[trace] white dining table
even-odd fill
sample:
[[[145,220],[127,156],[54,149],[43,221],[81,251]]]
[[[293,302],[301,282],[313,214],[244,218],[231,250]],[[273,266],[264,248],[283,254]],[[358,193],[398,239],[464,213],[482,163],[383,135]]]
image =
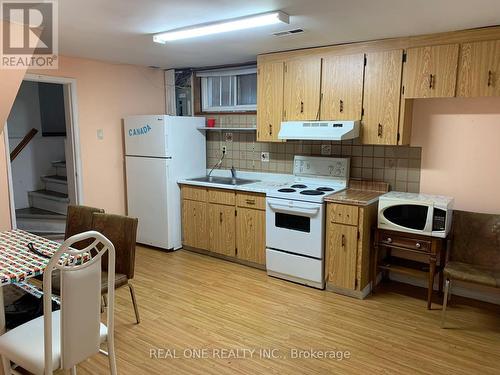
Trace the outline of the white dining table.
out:
[[[59,248],[61,244],[27,232],[22,230],[11,230],[0,232],[0,334],[5,333],[5,310],[3,294],[4,294],[4,286],[11,284],[22,284],[27,280],[31,278],[42,274],[50,259],[49,259]],[[45,256],[41,256],[27,247],[31,243],[35,250]]]

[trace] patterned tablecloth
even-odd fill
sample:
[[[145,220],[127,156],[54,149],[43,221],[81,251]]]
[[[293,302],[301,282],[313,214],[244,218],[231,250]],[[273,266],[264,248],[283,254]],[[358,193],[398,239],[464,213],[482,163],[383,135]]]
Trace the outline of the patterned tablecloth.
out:
[[[41,253],[49,257],[53,255],[59,248],[60,244],[21,230],[12,230],[8,231],[0,232],[0,287],[6,284],[22,282],[27,279],[42,274],[50,259],[41,256],[33,252],[28,249],[28,244],[32,243],[35,249]]]

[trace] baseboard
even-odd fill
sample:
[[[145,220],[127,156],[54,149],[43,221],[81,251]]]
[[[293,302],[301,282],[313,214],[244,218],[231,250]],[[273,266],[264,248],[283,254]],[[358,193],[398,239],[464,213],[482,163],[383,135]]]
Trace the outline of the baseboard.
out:
[[[340,294],[359,299],[365,299],[367,295],[371,292],[371,283],[369,283],[361,290],[353,290],[345,288],[335,286],[331,284],[327,283],[326,288],[327,291],[329,291]]]
[[[453,281],[452,290],[452,295],[457,295],[468,298],[490,303],[500,305],[500,289],[496,288],[482,286],[477,284],[467,283],[457,281]],[[427,280],[394,273],[390,273],[388,277],[392,280],[420,287],[427,288]],[[439,279],[436,276],[433,289],[438,290]]]

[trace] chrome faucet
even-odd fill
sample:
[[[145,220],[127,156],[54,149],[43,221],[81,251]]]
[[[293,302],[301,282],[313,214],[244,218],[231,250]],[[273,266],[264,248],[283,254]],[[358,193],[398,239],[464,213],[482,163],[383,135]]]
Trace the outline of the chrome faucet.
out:
[[[237,178],[236,174],[236,170],[234,166],[231,167],[231,172],[232,178],[233,180]]]

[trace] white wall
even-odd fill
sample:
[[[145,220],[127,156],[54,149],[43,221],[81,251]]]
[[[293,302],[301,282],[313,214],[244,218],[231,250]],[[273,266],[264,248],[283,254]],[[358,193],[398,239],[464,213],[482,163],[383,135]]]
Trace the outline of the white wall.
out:
[[[38,95],[38,84],[35,82],[24,81],[20,89],[13,106],[7,122],[8,127],[10,151],[14,149],[30,129],[35,128],[39,130],[36,136],[12,163],[12,173],[15,205],[16,209],[29,207],[27,192],[35,190],[42,189],[44,186],[40,179],[41,176],[56,173],[51,166],[51,161],[61,160],[65,160],[65,154],[64,147],[65,137],[42,137],[39,100]]]

